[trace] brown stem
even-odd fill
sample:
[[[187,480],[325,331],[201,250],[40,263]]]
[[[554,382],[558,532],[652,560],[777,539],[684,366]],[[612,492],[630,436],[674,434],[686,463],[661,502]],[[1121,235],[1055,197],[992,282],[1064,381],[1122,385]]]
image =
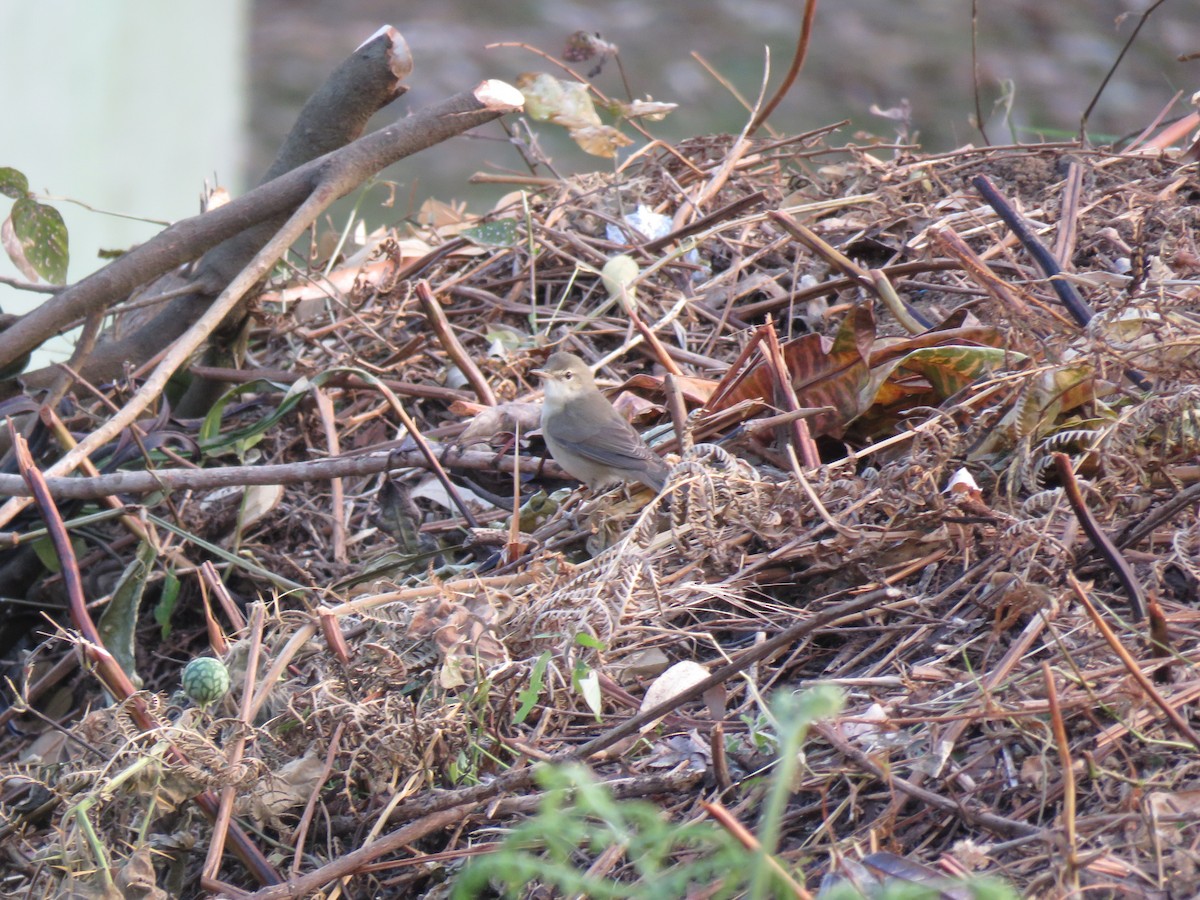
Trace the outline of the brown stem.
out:
[[[1124,589],[1134,616],[1139,622],[1146,618],[1146,604],[1143,590],[1127,561],[1093,516],[1083,497],[1069,457],[1062,453],[1054,453],[1053,460],[1066,496],[1078,520],[1097,551],[1115,572]]]
[[[421,280],[415,285],[415,293],[430,326],[437,336],[443,347],[471,385],[481,403],[490,406],[496,406],[497,402],[489,384],[457,337],[442,307],[431,290],[427,281]]]
[[[807,0],[801,30],[791,64],[783,81],[771,99],[753,120],[746,130],[747,137],[753,135],[766,121],[789,91],[797,77],[806,58],[811,38],[817,5],[817,0]]]
[[[180,468],[149,471],[124,471],[92,477],[52,477],[46,479],[49,495],[57,499],[97,499],[116,494],[144,494],[162,490],[205,490],[219,487],[328,481],[332,478],[375,474],[397,467],[430,467],[425,456],[417,451],[353,455],[336,458],[285,464],[220,467],[204,469]],[[552,478],[570,480],[569,476],[552,461],[509,456],[496,457],[494,452],[461,451],[441,460],[441,466],[454,469],[511,472],[515,470],[540,471]],[[33,494],[20,476],[0,474],[0,496],[29,497]],[[0,547],[10,542],[5,535],[0,537]]]

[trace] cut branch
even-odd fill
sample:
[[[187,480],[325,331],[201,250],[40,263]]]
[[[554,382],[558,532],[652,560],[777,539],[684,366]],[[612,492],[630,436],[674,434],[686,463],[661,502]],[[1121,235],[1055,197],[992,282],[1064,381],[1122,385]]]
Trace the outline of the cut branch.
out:
[[[81,317],[125,298],[134,288],[217,245],[234,238],[198,276],[197,291],[217,292],[278,229],[278,223],[320,189],[337,181],[337,197],[345,195],[386,166],[520,107],[520,94],[504,84],[499,96],[488,93],[494,82],[486,82],[474,92],[466,93],[400,120],[383,129],[286,172],[228,204],[169,227],[150,241],[75,285],[21,319],[0,335],[0,360],[14,360]],[[179,298],[141,331],[152,338],[156,351],[196,321],[209,303],[196,304],[194,295]],[[86,373],[92,379],[102,367],[109,377],[118,373],[128,353],[101,349]],[[300,137],[286,142],[270,172],[274,172],[304,153]],[[305,145],[311,151],[324,149],[324,141],[335,140],[335,129],[329,127],[324,136]],[[394,69],[388,66],[390,91],[399,92]],[[365,115],[370,103],[359,107],[350,125]],[[386,34],[359,49],[364,54]],[[44,376],[36,372],[29,380],[32,385]],[[395,63],[396,52],[385,57]]]
[[[46,471],[46,476],[61,475],[74,470],[84,458],[117,436],[160,396],[170,376],[182,366],[235,306],[327,207],[389,163],[521,107],[522,97],[516,89],[501,82],[485,82],[471,92],[463,92],[286,175],[277,181],[288,182],[301,173],[311,172],[312,185],[303,204],[291,217],[284,227],[231,283],[192,327],[174,343],[143,386],[120,411]],[[25,499],[11,499],[0,508],[0,528],[30,502]]]

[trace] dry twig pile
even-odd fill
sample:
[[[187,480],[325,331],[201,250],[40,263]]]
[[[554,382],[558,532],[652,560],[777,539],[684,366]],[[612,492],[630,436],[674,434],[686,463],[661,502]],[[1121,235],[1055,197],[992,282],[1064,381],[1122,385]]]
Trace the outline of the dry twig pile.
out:
[[[254,886],[289,872],[297,881],[253,896],[300,896],[347,875],[359,896],[415,896],[535,805],[531,764],[543,759],[582,759],[622,797],[651,797],[676,821],[707,816],[698,803],[715,799],[752,826],[763,789],[753,776],[772,762],[756,739],[765,696],[823,682],[842,686],[845,708],[809,737],[777,857],[808,881],[874,848],[945,870],[1002,874],[1028,896],[1105,883],[1129,892],[1195,893],[1194,697],[1199,410],[1195,164],[1064,147],[1010,147],[930,157],[830,145],[819,135],[775,142],[712,137],[642,152],[615,174],[559,181],[493,212],[488,224],[442,217],[408,233],[384,232],[313,270],[273,283],[258,301],[244,367],[194,369],[209,379],[245,385],[205,420],[141,417],[142,464],[91,477],[47,480],[64,518],[110,495],[140,507],[87,530],[82,595],[118,599],[128,565],[141,559],[146,597],[179,596],[171,627],[145,622],[127,639],[145,686],[132,699],[104,708],[89,679],[58,660],[65,639],[96,664],[102,651],[73,625],[11,673],[21,701],[5,712],[7,895],[50,896],[64,883],[81,892],[106,865],[120,888],[159,883]],[[528,376],[554,345],[595,360],[674,470],[662,496],[536,492],[565,484],[536,439],[536,391]],[[212,646],[229,659],[234,690],[210,709],[169,706],[181,661]],[[702,664],[726,690],[719,697],[698,684],[638,716],[649,682],[677,661]],[[108,419],[107,400],[80,397],[65,416],[65,430],[86,435]],[[640,234],[626,216],[642,206],[671,218],[665,237]],[[618,856],[606,862],[618,880],[632,863]]]

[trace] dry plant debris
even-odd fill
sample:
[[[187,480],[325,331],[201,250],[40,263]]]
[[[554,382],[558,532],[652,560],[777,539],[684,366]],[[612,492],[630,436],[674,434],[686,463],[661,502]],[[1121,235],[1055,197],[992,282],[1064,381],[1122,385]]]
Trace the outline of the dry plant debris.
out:
[[[776,857],[810,886],[841,859],[879,848],[948,873],[992,872],[1034,897],[1090,886],[1126,896],[1190,896],[1200,891],[1195,734],[1200,467],[1200,261],[1196,164],[1071,147],[1007,147],[930,156],[832,145],[818,135],[766,142],[713,137],[646,149],[612,175],[583,175],[507,199],[485,219],[431,204],[420,228],[377,232],[260,295],[244,368],[205,368],[206,377],[243,385],[206,420],[142,419],[139,451],[112,450],[126,470],[75,481],[75,497],[119,494],[144,512],[92,525],[81,548],[86,598],[114,597],[147,534],[154,547],[147,596],[178,596],[173,618],[138,626],[135,653],[142,690],[111,707],[71,660],[97,652],[62,616],[56,637],[12,661],[2,801],[6,896],[102,895],[101,870],[187,895],[222,884],[256,890],[246,851],[296,883],[252,896],[298,896],[349,875],[354,896],[421,896],[532,809],[531,765],[579,755],[626,796],[650,796],[678,822],[706,816],[706,800],[753,828],[761,796],[763,697],[822,682],[842,686],[846,706],[807,741]],[[674,464],[665,492],[584,496],[542,454],[530,373],[554,347],[598,361],[624,407]],[[691,676],[657,728],[615,739],[658,675],[682,660],[715,669],[740,662],[716,695]],[[170,697],[187,657],[215,651],[228,661],[234,690],[209,711]],[[971,183],[984,175],[1063,270],[1049,279]],[[105,403],[82,393],[63,424],[84,434],[108,417]],[[194,797],[231,789],[238,799],[215,832]],[[669,218],[668,235],[641,234],[626,217],[643,209]],[[1096,314],[1081,323],[1061,303],[1055,282],[1070,286]],[[48,479],[67,519],[82,508],[62,479]],[[52,603],[62,588],[48,575],[31,595]],[[759,655],[764,637],[801,635]],[[129,471],[153,456],[157,473]],[[623,255],[622,277],[601,274]],[[618,880],[631,862],[608,859]]]

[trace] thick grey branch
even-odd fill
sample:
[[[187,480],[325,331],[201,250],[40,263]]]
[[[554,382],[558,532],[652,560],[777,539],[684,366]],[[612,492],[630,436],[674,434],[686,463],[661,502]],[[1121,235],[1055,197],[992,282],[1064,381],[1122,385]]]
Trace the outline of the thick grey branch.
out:
[[[103,345],[82,370],[90,380],[116,376],[127,358],[140,364],[184,331],[196,319],[211,300],[280,227],[293,203],[272,216],[267,209],[259,224],[231,228],[229,236],[215,242],[200,234],[199,241],[184,233],[166,248],[154,240],[133,251],[92,278],[62,291],[57,299],[45,304],[38,314],[43,329],[60,330],[77,320],[82,303],[89,313],[104,309],[128,296],[135,286],[162,272],[170,272],[148,292],[154,294],[188,285],[193,289],[176,298],[167,310],[153,309],[127,320],[126,334]],[[381,29],[344,61],[309,99],[261,183],[266,183],[361,136],[370,116],[405,91],[399,81],[411,71],[411,56],[404,38],[391,27]],[[58,375],[54,368],[25,374],[24,382],[31,388],[44,387]],[[169,271],[179,263],[196,257],[208,250],[194,272],[185,275]]]
[[[516,107],[478,98],[473,92],[465,92],[398,121],[351,144],[287,172],[226,205],[172,225],[150,241],[58,295],[55,300],[31,312],[0,335],[0,368],[53,335],[64,324],[126,296],[133,288],[229,238],[263,222],[284,217],[299,206],[322,183],[328,185],[331,173],[335,173],[341,197],[389,164],[491,120]],[[214,291],[223,286],[217,283],[205,287]],[[162,336],[159,347],[171,337]]]
[[[223,319],[286,250],[336,198],[348,193],[358,181],[397,159],[522,106],[521,92],[502,82],[487,81],[471,92],[465,92],[315,162],[319,177],[305,200],[283,227],[238,275],[195,323],[177,341],[173,342],[145,383],[121,409],[47,470],[47,476],[66,474],[134,421],[160,394],[169,379]],[[29,501],[13,497],[0,508],[0,527],[9,522]]]
[[[378,453],[297,463],[200,469],[161,469],[154,471],[128,471],[92,477],[50,477],[45,480],[54,499],[90,500],[118,494],[145,494],[160,490],[208,490],[222,487],[328,481],[334,478],[376,474],[387,470],[410,467],[428,468],[427,460],[418,451]],[[441,460],[444,468],[504,472],[512,472],[516,466],[526,471],[541,471],[549,477],[570,480],[568,476],[551,461],[508,456],[497,457],[494,453],[477,451],[449,454]],[[30,491],[21,476],[0,474],[0,496],[31,496]]]

